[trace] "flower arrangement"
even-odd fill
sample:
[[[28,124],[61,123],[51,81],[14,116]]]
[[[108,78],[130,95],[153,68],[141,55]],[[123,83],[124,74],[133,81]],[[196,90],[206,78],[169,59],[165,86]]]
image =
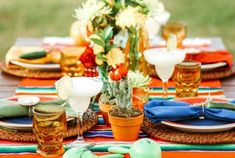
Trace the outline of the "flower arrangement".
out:
[[[125,43],[128,41],[128,37],[130,42],[129,59],[129,69],[134,70],[138,70],[139,68],[138,62],[141,56],[141,55],[138,49],[138,41],[140,40],[139,33],[142,28],[147,24],[148,19],[153,19],[153,21],[157,21],[156,18],[165,12],[164,6],[161,1],[157,0],[87,0],[82,6],[76,9],[74,17],[81,21],[81,24],[79,28],[82,34],[84,39],[88,42],[94,42],[90,37],[90,32],[97,33],[101,33],[105,28],[110,27],[113,29],[112,35],[113,41],[119,47],[125,47]],[[94,51],[102,51],[102,47],[98,46],[93,46]],[[114,37],[118,35],[120,37]]]
[[[112,27],[107,27],[101,32],[90,36],[91,44],[86,48],[85,52],[81,55],[80,60],[85,67],[90,67],[97,66],[99,70],[101,78],[104,83],[101,99],[103,103],[106,103],[115,104],[114,97],[115,99],[115,95],[113,92],[111,87],[110,86],[109,77],[108,75],[109,71],[114,70],[118,67],[117,66],[124,63],[124,55],[121,49],[116,46],[112,43],[113,29]]]

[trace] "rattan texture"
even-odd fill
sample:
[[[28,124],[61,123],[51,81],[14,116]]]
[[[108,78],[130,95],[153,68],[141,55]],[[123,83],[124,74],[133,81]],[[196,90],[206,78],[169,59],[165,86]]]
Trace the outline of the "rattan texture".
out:
[[[149,119],[145,118],[144,122],[142,126],[142,131],[143,131],[151,137],[157,139],[162,140],[168,142],[184,144],[201,144],[199,145],[206,144],[230,144],[235,143],[235,132],[234,130],[230,130],[221,132],[205,133],[201,133],[187,132],[174,129],[162,124],[156,124],[152,123]]]
[[[1,128],[0,131],[0,139],[5,140],[20,142],[35,142],[37,141],[36,137],[34,133],[29,131],[19,131],[8,129]],[[90,109],[89,109],[84,113],[83,120],[83,128],[82,128],[84,132],[87,131],[97,124],[98,120],[98,117],[96,113]],[[73,122],[71,122],[68,124],[67,131],[64,136],[66,138],[72,137],[77,135],[78,133],[78,131],[76,123],[74,123],[75,121]]]

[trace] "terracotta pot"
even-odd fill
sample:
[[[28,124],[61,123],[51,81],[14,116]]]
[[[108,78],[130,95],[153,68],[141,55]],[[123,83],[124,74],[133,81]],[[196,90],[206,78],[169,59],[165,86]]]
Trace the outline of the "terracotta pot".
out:
[[[99,108],[102,116],[103,116],[104,122],[107,126],[111,126],[110,125],[108,117],[108,113],[112,106],[113,105],[107,104],[102,103],[99,99]]]
[[[125,118],[117,117],[110,115],[110,113],[108,113],[109,115],[109,121],[111,125],[112,130],[114,138],[114,139],[118,140],[127,141],[133,141],[137,139],[138,138],[141,125],[143,122],[143,114],[139,116],[130,118]]]

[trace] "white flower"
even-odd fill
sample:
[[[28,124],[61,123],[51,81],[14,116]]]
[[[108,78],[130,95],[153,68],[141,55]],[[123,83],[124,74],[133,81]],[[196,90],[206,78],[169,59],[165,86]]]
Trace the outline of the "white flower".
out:
[[[126,46],[126,44],[128,40],[128,32],[123,30],[121,31],[116,35],[114,36],[114,40],[113,41],[115,46],[116,44],[118,47],[125,48]]]
[[[148,12],[148,16],[155,16],[159,14],[161,14],[165,12],[165,8],[164,5],[161,1],[157,0],[137,0],[138,3],[146,7],[149,13]]]
[[[96,0],[87,0],[86,2],[81,5],[83,6],[75,10],[75,18],[77,18],[79,20],[83,21],[83,23],[87,25],[89,21],[92,21],[95,17],[110,14],[111,12],[113,10],[102,1]]]
[[[135,27],[140,27],[144,25],[145,19],[146,18],[144,14],[142,14],[139,12],[139,8],[138,7],[134,8],[130,6],[129,6],[123,10],[117,15],[116,20],[116,24],[122,28],[123,29],[132,27],[137,28]]]

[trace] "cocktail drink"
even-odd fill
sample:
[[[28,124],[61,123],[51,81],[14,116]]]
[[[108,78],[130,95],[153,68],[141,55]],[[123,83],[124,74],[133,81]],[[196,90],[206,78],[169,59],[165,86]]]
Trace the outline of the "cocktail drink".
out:
[[[44,157],[55,157],[64,154],[63,141],[64,134],[66,130],[66,117],[64,108],[55,106],[53,105],[41,105],[37,106],[33,109],[33,130],[37,138],[38,144],[37,149],[37,153],[38,153]]]
[[[70,77],[66,76],[57,81],[56,86],[57,92],[60,98],[65,99],[67,99],[71,107],[78,117],[77,121],[78,127],[78,136],[77,140],[70,145],[72,148],[73,144],[75,146],[84,143],[82,126],[83,124],[83,120],[82,120],[84,112],[88,109],[90,102],[91,97],[92,97],[98,94],[102,89],[103,83],[100,79],[96,78],[88,77]]]
[[[146,61],[150,64],[155,65],[155,68],[158,75],[161,80],[162,80],[163,84],[163,97],[166,98],[167,98],[167,83],[174,71],[175,65],[182,62],[183,61],[185,57],[185,53],[183,50],[179,49],[168,50],[167,48],[152,48],[154,49],[149,49],[144,52],[144,54]]]

